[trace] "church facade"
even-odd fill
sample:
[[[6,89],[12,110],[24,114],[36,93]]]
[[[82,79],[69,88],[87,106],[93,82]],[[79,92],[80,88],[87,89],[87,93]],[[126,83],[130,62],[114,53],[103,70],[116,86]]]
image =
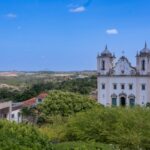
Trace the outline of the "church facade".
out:
[[[98,77],[97,75],[98,93],[98,102],[104,105],[105,106],[131,106],[138,105],[145,106],[150,103],[150,49],[148,48],[146,42],[145,45],[143,49],[136,55],[136,65],[137,66],[133,67],[126,56],[121,56],[116,63],[116,58],[108,49],[106,45],[106,47],[97,57],[97,71]]]

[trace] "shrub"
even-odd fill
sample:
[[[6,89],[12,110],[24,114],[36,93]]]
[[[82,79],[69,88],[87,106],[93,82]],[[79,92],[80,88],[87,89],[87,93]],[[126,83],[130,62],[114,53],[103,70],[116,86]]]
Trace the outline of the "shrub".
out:
[[[64,142],[66,143],[62,143],[54,145],[54,150],[112,150],[112,146],[104,144],[92,142],[87,142],[89,143],[83,142]]]
[[[67,140],[72,141],[77,141],[79,140],[84,141],[88,141],[93,140],[97,142],[116,145],[121,149],[126,148],[134,150],[135,149],[137,150],[141,148],[144,149],[150,149],[150,110],[145,108],[104,108],[100,109],[95,109],[87,111],[87,112],[76,114],[76,116],[70,118],[66,127],[66,136]]]
[[[0,149],[3,150],[10,150],[8,149],[15,150],[51,150],[52,148],[52,147],[47,138],[43,135],[34,127],[29,125],[23,124],[17,124],[13,122],[3,121],[5,120],[0,120]]]

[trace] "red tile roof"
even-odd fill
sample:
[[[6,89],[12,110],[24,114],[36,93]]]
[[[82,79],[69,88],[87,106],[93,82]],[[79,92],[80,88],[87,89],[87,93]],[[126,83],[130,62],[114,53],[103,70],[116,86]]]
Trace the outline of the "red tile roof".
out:
[[[36,105],[36,99],[38,98],[43,100],[49,95],[46,93],[42,93],[40,94],[36,97],[34,97],[28,100],[22,102],[24,107],[26,107]]]
[[[49,95],[46,93],[42,93],[38,95],[37,98],[43,99],[47,97]]]
[[[35,97],[28,100],[24,101],[23,102],[23,106],[28,107],[26,106],[31,106],[36,104],[36,98]]]

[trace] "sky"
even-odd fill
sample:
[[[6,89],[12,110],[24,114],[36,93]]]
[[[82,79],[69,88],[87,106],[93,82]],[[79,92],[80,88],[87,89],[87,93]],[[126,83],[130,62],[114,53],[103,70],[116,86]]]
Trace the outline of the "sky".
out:
[[[21,71],[63,71],[86,70],[96,70],[96,56],[104,49],[106,44],[108,45],[108,49],[118,57],[121,57],[123,50],[134,67],[135,64],[135,56],[137,52],[143,48],[146,41],[150,48],[150,0],[0,0],[0,71],[14,71],[12,70]]]

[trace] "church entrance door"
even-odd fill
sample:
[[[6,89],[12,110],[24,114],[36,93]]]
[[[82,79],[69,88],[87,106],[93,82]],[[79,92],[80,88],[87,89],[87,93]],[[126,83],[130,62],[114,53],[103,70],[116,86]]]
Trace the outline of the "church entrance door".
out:
[[[126,106],[126,98],[125,97],[121,97],[120,100],[120,106],[124,106],[122,107]]]

